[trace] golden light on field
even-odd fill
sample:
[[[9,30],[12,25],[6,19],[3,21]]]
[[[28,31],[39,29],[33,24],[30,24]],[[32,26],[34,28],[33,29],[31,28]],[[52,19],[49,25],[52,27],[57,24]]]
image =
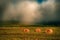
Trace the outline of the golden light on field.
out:
[[[38,27],[32,27],[34,26],[30,27],[0,27],[0,36],[1,38],[0,39],[5,40],[9,40],[7,39],[12,40],[25,40],[23,39],[28,40],[47,40],[45,39],[49,40],[52,39],[50,40],[55,39],[53,40],[59,39],[60,40],[59,36],[60,38],[60,28],[58,27],[40,27],[42,26]],[[44,32],[42,32],[40,34],[40,30]],[[24,28],[22,29],[20,31],[20,28]],[[37,32],[34,31],[37,30]],[[39,32],[39,33],[38,34],[38,32]],[[53,35],[50,35],[51,34]]]

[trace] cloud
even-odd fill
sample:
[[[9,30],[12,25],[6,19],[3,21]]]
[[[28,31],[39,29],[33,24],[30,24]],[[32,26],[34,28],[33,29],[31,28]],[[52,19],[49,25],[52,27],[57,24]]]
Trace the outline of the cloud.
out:
[[[57,5],[56,1],[53,0],[48,0],[46,2],[43,2],[40,4],[34,1],[20,1],[20,2],[18,2],[16,4],[10,3],[8,4],[8,6],[4,12],[3,14],[3,19],[4,21],[9,21],[9,20],[17,20],[20,21],[20,23],[23,23],[23,24],[35,24],[35,23],[42,23],[42,22],[51,22],[51,21],[56,21],[59,20],[58,15],[57,14],[60,13],[58,6],[59,7],[59,5]],[[57,6],[57,9],[56,6]],[[59,3],[58,3],[59,4]],[[57,10],[58,10],[58,11]],[[59,12],[58,11],[59,11]],[[57,12],[58,12],[58,13]]]

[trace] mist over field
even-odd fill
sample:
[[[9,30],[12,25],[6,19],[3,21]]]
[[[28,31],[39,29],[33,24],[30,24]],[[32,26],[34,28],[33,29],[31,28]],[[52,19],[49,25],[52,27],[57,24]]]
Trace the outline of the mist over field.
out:
[[[42,0],[33,0],[33,1],[29,0],[26,1],[26,0],[23,0],[23,1],[22,0],[12,0],[12,1],[7,1],[7,2],[5,2],[5,4],[3,4],[4,2],[0,4],[0,8],[2,7],[2,9],[0,9],[2,12],[0,12],[1,15],[0,16],[3,21],[11,21],[11,20],[14,20],[14,21],[19,21],[19,23],[22,23],[22,24],[33,25],[33,24],[41,24],[41,23],[45,23],[45,24],[48,23],[48,24],[53,23],[54,24],[55,22],[57,23],[60,22],[60,0],[44,0],[42,1]],[[3,5],[3,6],[2,6]],[[3,10],[2,10],[3,9]],[[2,16],[1,16],[2,15]]]

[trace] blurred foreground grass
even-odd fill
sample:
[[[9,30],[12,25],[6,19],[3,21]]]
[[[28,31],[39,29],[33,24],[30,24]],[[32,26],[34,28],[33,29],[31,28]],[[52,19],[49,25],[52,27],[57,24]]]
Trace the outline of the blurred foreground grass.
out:
[[[0,22],[0,40],[37,40],[35,39],[42,40],[60,40],[60,26],[50,25],[42,25],[44,24],[36,25],[23,25],[18,22]],[[48,28],[53,29],[53,33],[50,35],[45,33],[45,30]],[[36,27],[37,28],[40,28],[42,32],[39,33],[35,32]],[[30,32],[29,33],[25,33],[24,30],[26,28],[30,29]]]

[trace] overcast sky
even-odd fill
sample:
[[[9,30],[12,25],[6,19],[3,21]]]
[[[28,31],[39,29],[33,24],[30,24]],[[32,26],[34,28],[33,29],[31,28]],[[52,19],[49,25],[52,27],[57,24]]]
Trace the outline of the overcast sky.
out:
[[[5,21],[7,20],[8,21],[8,20],[18,20],[21,21],[22,23],[27,23],[27,24],[35,24],[35,23],[49,23],[49,22],[53,22],[54,21],[55,22],[55,21],[59,21],[60,19],[59,18],[60,18],[60,8],[59,7],[60,5],[59,5],[60,3],[59,3],[60,1],[57,0],[55,1],[55,0],[37,0],[32,2],[32,1],[28,1],[27,3],[26,1],[21,2],[20,0],[18,3],[17,0],[12,0],[12,2],[6,4],[8,4],[8,6],[6,7],[5,11],[3,11],[3,19]],[[23,16],[21,17],[21,16]],[[21,18],[22,18],[22,19]]]

